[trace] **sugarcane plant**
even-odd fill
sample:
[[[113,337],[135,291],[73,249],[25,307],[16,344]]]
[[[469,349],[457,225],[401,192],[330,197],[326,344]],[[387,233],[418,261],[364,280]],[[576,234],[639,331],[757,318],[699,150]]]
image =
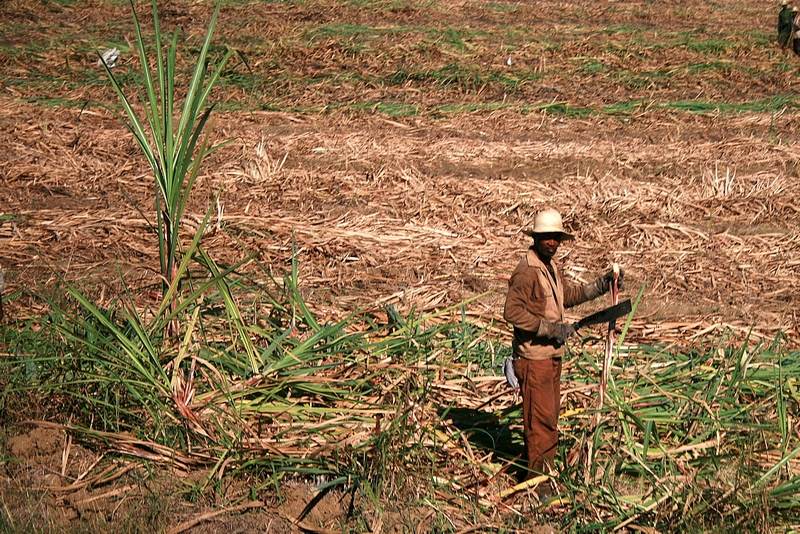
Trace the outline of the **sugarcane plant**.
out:
[[[179,416],[191,421],[193,413],[187,408],[193,397],[196,362],[186,356],[196,349],[199,332],[208,327],[201,310],[203,299],[209,297],[222,302],[228,318],[223,334],[233,352],[244,355],[239,375],[257,374],[264,365],[247,332],[228,279],[249,257],[222,269],[200,245],[214,206],[208,209],[204,218],[185,243],[181,242],[179,229],[192,189],[204,160],[228,142],[209,146],[210,117],[215,104],[209,102],[212,90],[232,53],[228,51],[215,65],[209,58],[211,40],[220,9],[217,3],[189,81],[185,88],[178,81],[179,30],[174,31],[165,45],[159,21],[157,2],[153,0],[154,53],[152,58],[135,7],[131,2],[138,53],[144,80],[138,91],[138,102],[129,97],[106,54],[99,54],[99,60],[120,100],[124,113],[117,115],[134,137],[153,173],[155,184],[156,223],[152,225],[158,237],[162,294],[156,310],[143,311],[133,293],[122,280],[125,290],[107,308],[95,302],[76,286],[64,280],[68,295],[79,304],[79,312],[73,313],[52,299],[47,299],[59,320],[55,321],[63,336],[90,356],[84,360],[97,362],[94,369],[103,369],[144,407],[159,434]],[[190,264],[198,265],[207,273],[205,277],[190,277]]]
[[[134,4],[130,1],[137,40],[137,49],[144,79],[144,91],[139,90],[138,94],[143,106],[142,111],[137,111],[105,57],[101,53],[99,61],[103,66],[124,108],[125,117],[119,117],[132,134],[143,153],[154,175],[156,188],[156,215],[163,294],[170,294],[170,287],[179,280],[178,271],[183,254],[179,237],[179,228],[192,188],[204,159],[227,143],[207,147],[211,113],[215,105],[209,101],[212,90],[234,50],[230,50],[215,64],[209,60],[209,50],[220,7],[220,1],[216,6],[181,105],[176,90],[176,71],[179,31],[174,30],[165,48],[160,26],[156,0],[152,2],[155,54],[152,65]],[[197,232],[205,231],[203,226]]]

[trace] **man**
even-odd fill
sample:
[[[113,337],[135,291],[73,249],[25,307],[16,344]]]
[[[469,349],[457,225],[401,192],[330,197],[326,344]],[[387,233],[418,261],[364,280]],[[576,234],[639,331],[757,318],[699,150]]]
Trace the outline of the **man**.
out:
[[[562,241],[574,239],[572,235],[564,231],[562,218],[556,210],[548,209],[535,214],[533,230],[523,232],[534,238],[534,242],[511,276],[503,316],[514,328],[513,345],[515,374],[520,386],[523,402],[524,439],[530,477],[547,473],[553,467],[558,441],[557,425],[560,405],[560,379],[566,339],[575,333],[574,327],[564,319],[564,309],[595,298],[607,292],[614,276],[612,271],[588,284],[580,285],[564,280],[554,257]],[[539,496],[544,499],[547,495],[543,485],[539,488]]]
[[[790,42],[793,50],[796,54],[800,55],[800,14],[797,7],[792,7],[792,16],[793,16]]]
[[[793,15],[792,10],[788,4],[788,0],[782,0],[781,4],[782,8],[778,17],[778,40],[781,47],[784,48],[788,46],[792,37]]]

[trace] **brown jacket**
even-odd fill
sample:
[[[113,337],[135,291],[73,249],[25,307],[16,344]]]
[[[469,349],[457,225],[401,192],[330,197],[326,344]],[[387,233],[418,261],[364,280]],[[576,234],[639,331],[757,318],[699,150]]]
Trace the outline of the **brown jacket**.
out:
[[[510,279],[504,311],[504,319],[514,326],[513,352],[515,356],[535,360],[544,360],[556,357],[562,357],[565,351],[564,346],[549,338],[536,335],[541,320],[552,322],[564,322],[564,309],[588,300],[582,286],[563,280],[557,263],[551,259],[551,265],[555,273],[555,280],[531,247],[517,266]]]

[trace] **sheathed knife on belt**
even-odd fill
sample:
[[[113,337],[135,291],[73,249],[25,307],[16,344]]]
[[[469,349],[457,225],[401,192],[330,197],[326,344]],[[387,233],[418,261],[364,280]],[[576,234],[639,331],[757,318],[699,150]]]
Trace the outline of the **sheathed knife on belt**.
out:
[[[590,315],[573,324],[573,328],[578,329],[586,326],[610,322],[629,314],[632,310],[631,300],[629,299]]]

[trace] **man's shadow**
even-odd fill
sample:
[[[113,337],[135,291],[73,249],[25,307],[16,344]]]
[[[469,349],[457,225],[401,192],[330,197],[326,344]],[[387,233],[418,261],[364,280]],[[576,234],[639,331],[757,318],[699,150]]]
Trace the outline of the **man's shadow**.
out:
[[[458,429],[467,440],[473,450],[491,454],[491,460],[503,466],[501,470],[509,474],[519,482],[523,481],[528,473],[521,425],[522,415],[522,405],[518,403],[496,412],[489,412],[468,408],[454,407],[442,407],[438,410],[441,420],[451,420],[454,427]]]

